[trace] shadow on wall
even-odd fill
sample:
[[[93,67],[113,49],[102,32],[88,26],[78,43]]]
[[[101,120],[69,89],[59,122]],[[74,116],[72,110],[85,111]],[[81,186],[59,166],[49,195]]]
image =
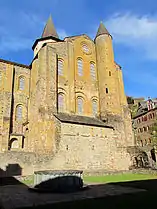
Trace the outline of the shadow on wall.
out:
[[[18,165],[20,164],[8,164],[8,167],[7,165],[6,170],[4,170],[0,169],[0,186],[9,185],[22,184],[24,183],[22,183],[15,178],[14,176],[20,176],[22,173],[22,168]]]

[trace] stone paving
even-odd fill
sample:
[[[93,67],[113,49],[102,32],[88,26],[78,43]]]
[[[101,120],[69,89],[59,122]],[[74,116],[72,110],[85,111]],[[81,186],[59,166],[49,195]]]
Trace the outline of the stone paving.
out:
[[[0,189],[0,208],[7,209],[15,209],[43,205],[47,206],[45,205],[53,204],[59,202],[67,202],[77,200],[94,198],[112,196],[118,195],[135,193],[140,192],[144,192],[147,190],[132,188],[119,186],[106,184],[100,185],[90,185],[89,189],[88,189],[74,193],[66,194],[46,193],[38,193],[30,191],[27,186],[23,185],[13,185],[1,186]]]

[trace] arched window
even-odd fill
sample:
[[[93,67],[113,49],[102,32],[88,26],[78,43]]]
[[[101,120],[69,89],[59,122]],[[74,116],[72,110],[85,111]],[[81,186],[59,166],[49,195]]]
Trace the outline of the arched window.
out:
[[[77,65],[78,73],[79,76],[83,76],[83,63],[82,59],[79,58],[77,61]]]
[[[9,142],[9,150],[14,149],[20,148],[19,147],[19,143],[17,138],[12,138]]]
[[[108,88],[106,88],[106,94],[108,94]]]
[[[111,76],[111,71],[109,71],[109,76]]]
[[[98,104],[96,100],[93,100],[92,103],[92,111],[93,115],[96,115],[98,111]]]
[[[58,96],[58,110],[59,112],[63,112],[65,108],[65,98],[64,94],[59,93]]]
[[[90,64],[90,72],[92,79],[96,80],[94,79],[96,79],[96,74],[95,65],[92,61]]]
[[[62,60],[58,60],[58,75],[63,75],[63,61]]]
[[[16,108],[16,120],[22,120],[22,113],[23,109],[22,105],[18,105]]]
[[[77,104],[78,114],[82,114],[83,112],[83,99],[80,97],[78,97],[77,100]]]
[[[19,90],[24,90],[24,85],[25,81],[24,77],[19,77]]]

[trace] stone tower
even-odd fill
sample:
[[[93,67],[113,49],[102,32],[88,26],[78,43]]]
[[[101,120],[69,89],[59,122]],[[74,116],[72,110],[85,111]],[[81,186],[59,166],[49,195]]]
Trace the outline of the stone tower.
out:
[[[41,38],[37,39],[34,44],[33,46],[34,54],[34,58],[36,55],[42,47],[44,45],[42,44],[50,43],[54,43],[58,41],[59,41],[59,37],[54,26],[51,15],[50,16],[46,24],[42,34]]]
[[[112,38],[111,36],[101,21],[96,37],[95,38],[96,49],[97,67],[99,83],[99,88],[100,108],[100,115],[102,120],[106,120],[107,115],[117,114],[119,115],[121,110],[120,105],[117,78],[117,70],[115,66],[113,49],[112,44]]]
[[[55,137],[55,133],[56,127],[55,129],[54,114],[57,110],[57,94],[56,96],[57,88],[56,82],[57,70],[56,72],[57,66],[57,57],[56,50],[52,47],[47,46],[48,43],[55,43],[60,41],[53,24],[51,16],[50,16],[45,27],[41,38],[36,40],[33,46],[34,54],[34,59],[32,63],[31,76],[30,83],[31,93],[30,98],[29,109],[30,127],[28,141],[28,149],[37,152],[47,153],[53,150],[54,143],[52,141]],[[39,137],[35,137],[36,134]]]
[[[118,132],[121,132],[121,138],[123,138],[123,143],[121,140],[119,146],[127,147],[129,145],[133,145],[132,135],[131,118],[126,99],[124,88],[122,72],[121,68],[114,60],[114,55],[112,41],[112,37],[108,31],[105,27],[101,21],[97,34],[95,38],[96,52],[97,66],[99,85],[99,89],[100,111],[100,118],[104,121],[108,121],[108,123],[113,125]],[[123,144],[122,146],[121,141]]]

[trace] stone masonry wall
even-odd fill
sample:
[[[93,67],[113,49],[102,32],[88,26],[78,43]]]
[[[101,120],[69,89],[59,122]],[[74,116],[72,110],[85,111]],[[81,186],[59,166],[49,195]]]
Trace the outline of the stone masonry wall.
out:
[[[65,169],[76,169],[89,170],[91,171],[96,169],[99,170],[105,169],[106,170],[128,170],[131,164],[129,155],[126,151],[126,147],[118,147],[118,140],[121,140],[118,135],[113,129],[107,128],[94,127],[85,125],[79,125],[66,123],[62,123],[61,128],[61,140],[59,145],[58,150],[52,161],[45,165],[46,168]]]
[[[109,128],[91,127],[93,126],[71,124],[67,123],[61,123],[61,127],[59,129],[60,134],[60,139],[57,146],[57,151],[51,155],[38,155],[34,153],[28,152],[6,152],[0,155],[0,170],[4,171],[9,167],[13,168],[14,173],[16,169],[21,169],[21,175],[31,175],[34,171],[39,170],[46,170],[53,169],[51,170],[64,169],[81,169],[85,171],[93,172],[95,170],[119,171],[120,170],[128,170],[131,164],[130,157],[127,153],[125,148],[118,148],[118,139],[119,141],[118,134],[113,129]],[[0,171],[0,175],[10,175],[11,173],[6,172],[1,174]]]

